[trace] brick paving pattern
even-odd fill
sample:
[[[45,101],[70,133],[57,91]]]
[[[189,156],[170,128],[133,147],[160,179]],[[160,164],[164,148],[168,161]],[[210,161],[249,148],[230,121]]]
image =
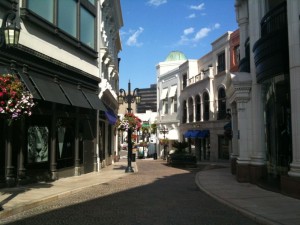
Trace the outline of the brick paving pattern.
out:
[[[23,225],[92,225],[100,224],[107,225],[219,225],[251,225],[257,223],[244,216],[238,212],[218,202],[199,190],[195,183],[195,176],[198,169],[173,168],[165,165],[165,161],[159,160],[137,160],[138,172],[91,188],[87,188],[80,192],[73,194],[26,211],[0,221],[0,224]]]

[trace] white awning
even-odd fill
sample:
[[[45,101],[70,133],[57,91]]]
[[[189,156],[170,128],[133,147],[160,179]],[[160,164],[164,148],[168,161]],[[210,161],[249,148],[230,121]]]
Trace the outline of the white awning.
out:
[[[168,90],[168,88],[164,88],[166,89],[163,89],[161,93],[160,100],[163,100],[167,98]]]
[[[170,88],[170,92],[168,96],[168,98],[171,98],[175,96],[176,94],[177,89],[177,85],[175,85]]]

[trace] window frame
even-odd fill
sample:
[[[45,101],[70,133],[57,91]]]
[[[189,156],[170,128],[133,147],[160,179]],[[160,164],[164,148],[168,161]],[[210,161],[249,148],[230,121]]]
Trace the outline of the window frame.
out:
[[[41,16],[33,11],[29,7],[29,0],[23,0],[23,6],[20,10],[20,17],[25,21],[29,21],[37,25],[53,35],[57,36],[57,38],[62,39],[67,43],[78,49],[82,51],[93,58],[98,58],[98,53],[96,50],[98,49],[97,42],[97,10],[96,5],[94,5],[88,0],[76,0],[77,7],[76,22],[76,26],[77,32],[76,37],[72,36],[62,29],[58,27],[58,7],[57,0],[53,0],[54,2],[54,11],[53,9],[54,17],[54,22],[52,23],[45,19]],[[94,17],[94,48],[86,44],[80,40],[80,8],[83,7]]]

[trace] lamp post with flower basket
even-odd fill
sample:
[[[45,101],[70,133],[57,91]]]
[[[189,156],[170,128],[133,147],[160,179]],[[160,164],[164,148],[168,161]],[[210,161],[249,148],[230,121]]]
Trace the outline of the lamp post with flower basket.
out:
[[[122,120],[118,121],[118,129],[123,131],[126,130],[128,134],[127,138],[128,148],[128,164],[126,169],[125,170],[126,174],[128,172],[134,172],[134,171],[131,165],[132,157],[132,142],[131,138],[133,130],[138,130],[141,126],[141,120],[132,113],[130,112],[132,111],[131,104],[132,103],[136,102],[136,104],[140,104],[141,98],[138,93],[139,89],[137,88],[134,89],[133,94],[131,94],[131,84],[129,80],[128,85],[128,93],[123,89],[119,89],[118,102],[119,104],[123,104],[124,102],[128,104],[127,112]]]
[[[165,141],[161,141],[161,145],[163,145],[164,153],[164,161],[166,158],[166,149],[168,142],[168,141],[165,136],[167,133],[168,135],[169,130],[167,129],[169,128],[163,127],[160,129],[160,133],[163,134],[164,139],[163,140]]]

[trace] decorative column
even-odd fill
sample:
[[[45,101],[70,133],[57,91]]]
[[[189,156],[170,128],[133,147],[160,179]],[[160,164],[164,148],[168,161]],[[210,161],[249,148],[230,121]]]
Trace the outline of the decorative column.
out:
[[[25,134],[25,120],[26,119],[22,118],[19,123],[20,125],[19,140],[20,146],[18,156],[18,184],[25,184],[26,182],[26,170],[24,166],[24,162],[25,160],[24,156],[25,146],[25,141],[27,137]]]
[[[80,160],[79,151],[79,143],[80,139],[79,128],[79,119],[80,121],[79,114],[79,109],[80,108],[76,107],[76,112],[75,129],[75,176],[80,176],[81,174]]]
[[[232,174],[236,174],[236,169],[237,159],[239,155],[238,135],[238,126],[237,111],[237,107],[235,102],[231,107],[231,116],[232,134],[232,146],[231,163],[231,172]]]
[[[12,122],[11,122],[7,120],[6,123],[6,128],[7,128],[5,133],[6,133],[5,145],[6,155],[6,183],[8,187],[16,186],[15,185],[15,178],[14,173],[15,169],[13,165],[12,158],[13,158],[12,143]]]
[[[238,126],[238,139],[239,151],[239,155],[237,159],[237,180],[240,182],[249,182],[250,178],[249,167],[250,160],[249,153],[249,149],[248,134],[249,136],[247,122],[248,118],[249,119],[247,115],[247,102],[242,100],[238,100],[237,103],[237,108],[238,116],[237,114]]]
[[[291,113],[292,135],[292,152],[293,157],[292,162],[290,165],[290,170],[288,176],[300,178],[300,140],[299,136],[300,132],[300,122],[299,118],[300,112],[300,101],[299,103],[300,95],[300,91],[299,87],[300,81],[300,64],[299,60],[300,56],[300,44],[299,40],[300,36],[299,31],[299,19],[300,9],[299,11],[300,3],[297,1],[287,1],[288,20],[289,22],[288,26],[289,38],[290,78],[291,102]]]
[[[267,176],[267,171],[265,155],[265,144],[264,121],[264,113],[263,104],[264,100],[263,99],[264,95],[261,84],[252,84],[252,101],[256,103],[252,105],[252,125],[253,129],[252,136],[252,146],[251,163],[250,167],[251,181],[252,183],[256,183],[261,178]]]
[[[56,131],[57,129],[56,124],[57,120],[56,111],[56,104],[54,103],[52,103],[52,112],[53,112],[51,124],[51,134],[50,139],[51,145],[50,143],[51,160],[50,165],[51,179],[53,180],[57,180],[58,178],[57,166],[56,157],[56,141],[57,143],[56,136]]]

